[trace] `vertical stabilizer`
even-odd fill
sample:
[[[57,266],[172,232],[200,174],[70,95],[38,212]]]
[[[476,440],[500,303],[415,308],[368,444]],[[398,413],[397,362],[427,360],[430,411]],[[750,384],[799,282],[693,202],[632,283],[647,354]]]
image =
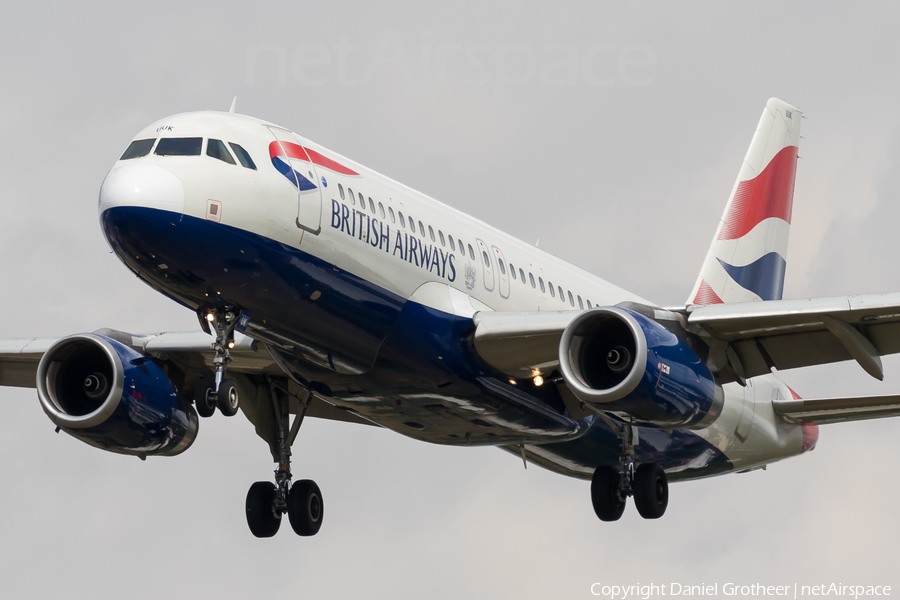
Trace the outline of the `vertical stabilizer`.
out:
[[[783,101],[773,98],[767,102],[699,275],[687,303],[701,305],[728,302],[741,302],[782,299],[800,132],[801,111]]]

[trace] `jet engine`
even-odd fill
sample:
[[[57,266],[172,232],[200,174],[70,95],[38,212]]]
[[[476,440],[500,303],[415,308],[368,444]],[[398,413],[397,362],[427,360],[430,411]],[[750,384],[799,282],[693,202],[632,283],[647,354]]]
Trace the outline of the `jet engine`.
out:
[[[193,442],[198,432],[198,417],[194,408],[178,399],[174,385],[154,359],[105,336],[94,334],[77,334],[59,340],[43,356],[37,371],[37,391],[43,409],[54,423],[67,433],[91,445],[113,452],[136,455],[142,458],[148,455],[175,455],[185,451]]]
[[[679,428],[704,428],[718,416],[724,397],[705,364],[685,341],[661,324],[639,313],[620,307],[602,307],[583,312],[571,322],[562,335],[559,353],[561,370],[567,386],[578,399],[594,410],[640,426],[668,429]]]

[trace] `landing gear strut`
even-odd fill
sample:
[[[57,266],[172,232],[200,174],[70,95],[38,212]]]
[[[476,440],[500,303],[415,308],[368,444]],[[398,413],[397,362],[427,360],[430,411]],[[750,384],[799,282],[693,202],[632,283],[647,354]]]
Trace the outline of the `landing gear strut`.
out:
[[[246,513],[249,528],[255,537],[271,537],[279,530],[283,513],[287,513],[292,528],[299,536],[312,536],[318,532],[322,524],[324,509],[322,495],[316,483],[311,480],[300,480],[291,485],[291,447],[297,435],[312,397],[310,392],[305,391],[305,398],[301,399],[296,417],[290,422],[288,395],[273,379],[269,377],[269,387],[277,424],[276,431],[276,443],[278,451],[278,467],[275,472],[275,482],[256,482],[251,486],[246,499]]]
[[[215,331],[216,339],[211,345],[211,349],[215,351],[215,356],[213,362],[215,369],[215,379],[213,383],[207,379],[199,381],[195,389],[194,399],[198,414],[202,417],[211,417],[217,407],[224,416],[233,416],[237,413],[239,406],[239,394],[237,385],[232,379],[225,379],[228,363],[233,360],[230,350],[234,347],[234,330],[238,323],[238,313],[232,306],[223,309],[210,309],[199,316],[207,322],[206,329],[211,325]]]
[[[662,517],[666,510],[668,499],[668,485],[665,471],[656,463],[646,463],[635,468],[634,429],[630,424],[618,424],[617,435],[622,445],[618,468],[607,466],[599,466],[593,474],[591,488],[592,503],[596,514],[602,521],[616,521],[622,516],[628,496],[633,496],[636,508],[641,516],[646,519],[656,519]]]

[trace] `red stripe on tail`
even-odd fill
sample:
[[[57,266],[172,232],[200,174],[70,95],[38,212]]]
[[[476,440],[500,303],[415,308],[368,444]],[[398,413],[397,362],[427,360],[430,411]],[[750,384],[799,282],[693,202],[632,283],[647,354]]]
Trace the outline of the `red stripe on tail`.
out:
[[[757,177],[739,183],[717,240],[732,240],[744,236],[763,220],[774,217],[779,218],[790,224],[792,215],[792,207],[798,148],[794,146],[787,146],[780,151]]]
[[[693,301],[693,304],[698,305],[706,305],[723,303],[723,300],[716,294],[705,280],[703,280]]]

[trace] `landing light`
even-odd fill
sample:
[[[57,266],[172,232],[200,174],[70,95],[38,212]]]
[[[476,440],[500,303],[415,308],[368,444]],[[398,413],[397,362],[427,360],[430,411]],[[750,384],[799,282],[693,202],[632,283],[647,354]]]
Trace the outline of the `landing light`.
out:
[[[210,312],[209,312],[206,317],[207,321],[212,322],[215,320],[215,316],[214,313]]]
[[[235,343],[233,340],[228,342],[228,347],[229,349],[233,349],[235,347]]]
[[[534,377],[533,381],[535,385],[536,386],[540,387],[544,382],[542,376],[538,375]]]

